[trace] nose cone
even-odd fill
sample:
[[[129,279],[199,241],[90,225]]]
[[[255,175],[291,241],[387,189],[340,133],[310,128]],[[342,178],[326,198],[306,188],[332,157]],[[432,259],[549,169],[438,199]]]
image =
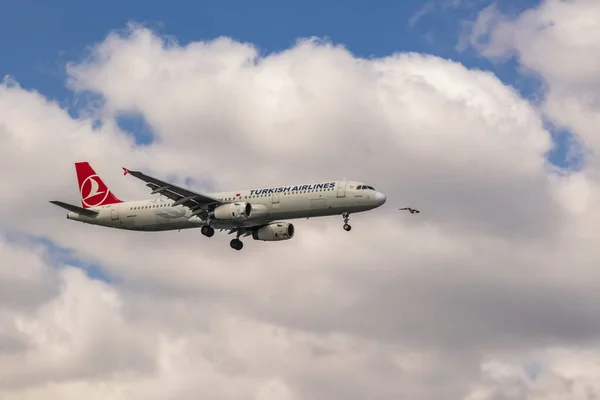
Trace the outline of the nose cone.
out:
[[[386,197],[383,193],[379,192],[376,192],[375,196],[375,200],[376,204],[378,207],[382,205],[386,202]]]

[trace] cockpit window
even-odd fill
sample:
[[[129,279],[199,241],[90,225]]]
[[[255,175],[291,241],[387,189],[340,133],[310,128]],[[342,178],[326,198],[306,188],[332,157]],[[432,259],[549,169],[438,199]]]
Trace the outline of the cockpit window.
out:
[[[375,190],[374,187],[370,186],[368,186],[368,189]]]
[[[357,190],[359,190],[363,189],[363,186],[361,185],[360,184],[357,188]]]
[[[357,187],[357,190],[374,190],[375,192],[375,188],[371,186],[363,185],[361,185]]]

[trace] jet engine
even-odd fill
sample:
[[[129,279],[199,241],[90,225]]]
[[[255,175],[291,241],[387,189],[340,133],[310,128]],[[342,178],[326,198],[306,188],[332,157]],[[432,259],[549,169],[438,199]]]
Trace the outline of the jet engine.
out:
[[[249,218],[252,214],[253,209],[251,204],[246,202],[236,202],[222,205],[217,207],[210,213],[210,217],[214,219],[221,220],[244,220]]]
[[[294,225],[290,223],[279,222],[277,223],[272,223],[253,230],[252,233],[253,240],[271,241],[275,241],[286,240],[291,239],[294,235]]]

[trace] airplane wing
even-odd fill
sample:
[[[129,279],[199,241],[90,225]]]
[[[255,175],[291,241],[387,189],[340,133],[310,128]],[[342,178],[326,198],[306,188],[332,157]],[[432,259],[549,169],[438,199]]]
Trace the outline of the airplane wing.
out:
[[[197,210],[207,209],[213,206],[219,205],[224,203],[217,199],[210,196],[192,191],[149,176],[139,171],[133,171],[123,168],[125,175],[129,174],[145,182],[148,187],[152,189],[151,194],[159,193],[173,200],[174,200],[173,206],[182,205],[188,207],[194,211]]]

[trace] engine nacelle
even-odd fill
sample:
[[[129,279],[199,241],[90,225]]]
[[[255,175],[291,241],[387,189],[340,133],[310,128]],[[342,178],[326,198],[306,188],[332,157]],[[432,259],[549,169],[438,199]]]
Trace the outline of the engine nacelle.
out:
[[[252,210],[251,219],[253,220],[257,220],[265,218],[270,214],[269,210],[267,206],[263,204],[252,204]]]
[[[253,209],[251,204],[246,202],[236,202],[222,205],[217,207],[210,213],[210,217],[214,219],[221,220],[244,220],[249,218],[252,214]]]
[[[286,240],[291,239],[294,235],[295,228],[293,224],[289,223],[279,222],[281,223],[273,223],[253,230],[252,234],[253,240],[271,241],[275,241]]]

